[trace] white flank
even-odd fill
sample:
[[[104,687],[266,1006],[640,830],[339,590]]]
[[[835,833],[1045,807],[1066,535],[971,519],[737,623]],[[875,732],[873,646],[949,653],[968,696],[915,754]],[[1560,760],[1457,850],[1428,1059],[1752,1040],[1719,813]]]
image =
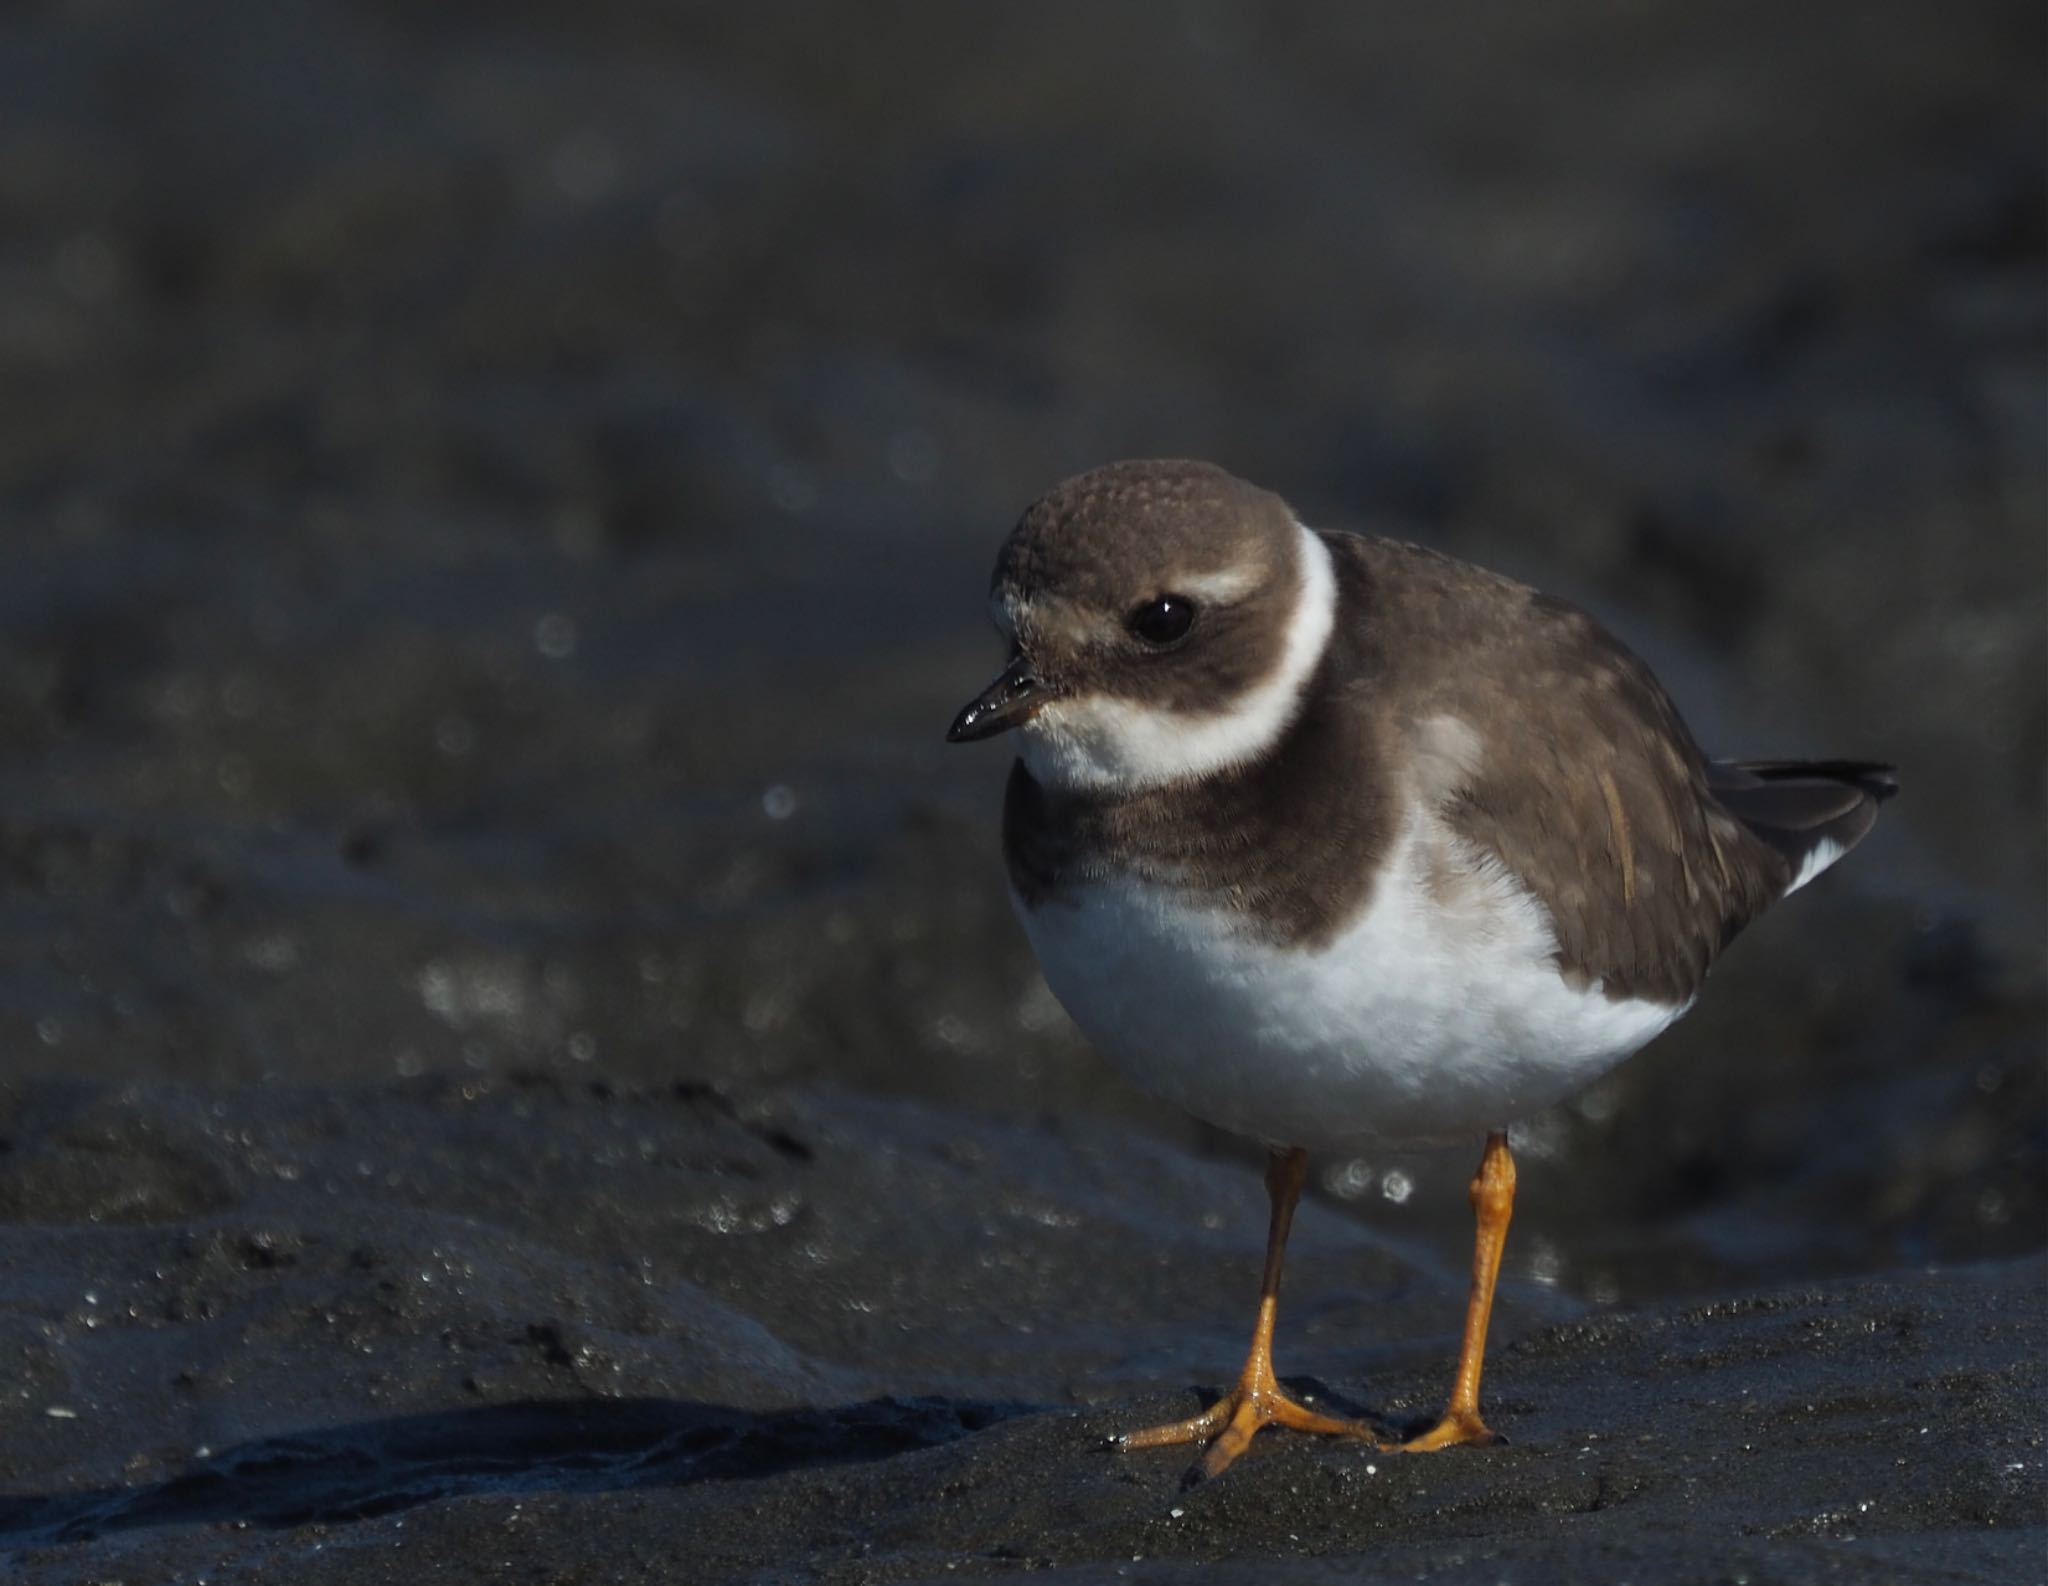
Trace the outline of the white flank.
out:
[[[1797,891],[1839,860],[1848,851],[1843,845],[1831,839],[1823,838],[1806,854],[1796,875],[1786,890],[1785,897]]]
[[[1302,585],[1289,625],[1281,660],[1272,675],[1231,703],[1229,709],[1205,715],[1159,710],[1099,695],[1053,701],[1040,709],[1021,732],[1020,756],[1036,778],[1054,786],[1135,788],[1205,775],[1255,757],[1278,739],[1297,711],[1304,686],[1321,658],[1334,625],[1337,590],[1330,552],[1317,534],[1299,527]]]
[[[1085,1034],[1139,1085],[1214,1124],[1273,1144],[1327,1149],[1373,1138],[1416,1139],[1495,1128],[1566,1097],[1642,1047],[1679,1017],[1687,1006],[1608,998],[1599,988],[1574,989],[1558,973],[1550,922],[1540,903],[1497,863],[1467,848],[1430,816],[1408,820],[1367,909],[1321,950],[1292,949],[1261,940],[1232,915],[1190,904],[1185,894],[1135,881],[1091,885],[1072,901],[1018,910],[1050,987]],[[1448,871],[1461,879],[1448,897],[1426,883]]]

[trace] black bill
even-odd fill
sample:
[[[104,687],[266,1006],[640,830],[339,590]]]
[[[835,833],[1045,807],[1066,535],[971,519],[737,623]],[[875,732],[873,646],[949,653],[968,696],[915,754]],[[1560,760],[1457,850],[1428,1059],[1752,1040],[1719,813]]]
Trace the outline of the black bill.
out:
[[[1026,657],[1018,653],[994,682],[960,712],[946,735],[948,742],[965,742],[989,737],[1018,725],[1029,718],[1044,702],[1048,692]]]

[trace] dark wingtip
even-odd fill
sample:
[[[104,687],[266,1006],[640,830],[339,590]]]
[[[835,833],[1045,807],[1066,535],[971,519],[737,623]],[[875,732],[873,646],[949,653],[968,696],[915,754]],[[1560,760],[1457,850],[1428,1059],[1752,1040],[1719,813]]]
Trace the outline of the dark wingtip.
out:
[[[1886,762],[1851,760],[1821,760],[1813,761],[1715,761],[1708,766],[1710,783],[1717,793],[1745,785],[1795,783],[1835,783],[1865,794],[1881,802],[1895,795],[1899,790],[1896,765]]]
[[[1876,823],[1878,806],[1898,792],[1895,766],[1880,761],[1719,761],[1708,766],[1709,787],[1720,804],[1758,838],[1780,853],[1796,875],[1824,843],[1834,850],[1821,864],[1822,869],[1860,842]]]
[[[1871,763],[1863,767],[1864,776],[1859,779],[1859,784],[1881,803],[1900,791],[1895,766],[1883,763]]]

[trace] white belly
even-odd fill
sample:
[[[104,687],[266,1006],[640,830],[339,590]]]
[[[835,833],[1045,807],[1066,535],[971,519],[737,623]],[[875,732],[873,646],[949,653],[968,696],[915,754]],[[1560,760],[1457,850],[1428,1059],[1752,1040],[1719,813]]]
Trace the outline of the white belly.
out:
[[[1609,998],[1597,988],[1574,989],[1557,972],[1549,923],[1542,906],[1497,865],[1458,850],[1464,881],[1448,899],[1424,886],[1424,875],[1443,875],[1443,831],[1413,820],[1365,912],[1320,950],[1289,949],[1263,942],[1221,911],[1188,907],[1186,893],[1133,880],[1092,884],[1066,900],[1018,910],[1049,986],[1086,1036],[1141,1087],[1220,1127],[1278,1145],[1329,1148],[1372,1138],[1412,1139],[1497,1128],[1573,1093],[1646,1044],[1685,1011],[1685,1006]]]

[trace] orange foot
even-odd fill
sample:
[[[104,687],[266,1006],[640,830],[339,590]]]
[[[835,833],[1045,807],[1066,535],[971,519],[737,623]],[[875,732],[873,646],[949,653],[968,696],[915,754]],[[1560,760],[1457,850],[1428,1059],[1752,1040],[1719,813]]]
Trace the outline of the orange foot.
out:
[[[1484,1424],[1476,1410],[1468,1411],[1448,1411],[1436,1426],[1416,1437],[1400,1443],[1383,1443],[1379,1445],[1381,1452],[1430,1452],[1456,1446],[1487,1447],[1506,1441]]]
[[[1361,1438],[1377,1442],[1376,1431],[1362,1422],[1319,1414],[1290,1398],[1269,1378],[1263,1381],[1243,1379],[1227,1394],[1202,1413],[1188,1419],[1122,1435],[1114,1441],[1119,1449],[1130,1450],[1204,1442],[1209,1444],[1201,1460],[1188,1473],[1187,1484],[1218,1476],[1247,1448],[1258,1429],[1270,1424],[1308,1433]]]

